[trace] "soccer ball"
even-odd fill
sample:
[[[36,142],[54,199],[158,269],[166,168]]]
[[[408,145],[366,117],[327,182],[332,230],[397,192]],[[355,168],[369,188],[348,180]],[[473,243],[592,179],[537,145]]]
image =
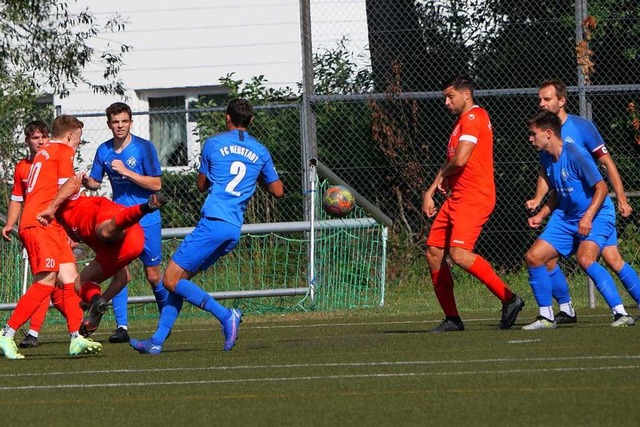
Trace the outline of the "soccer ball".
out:
[[[332,186],[325,191],[322,198],[323,204],[323,208],[327,214],[333,217],[342,218],[349,214],[355,206],[355,199],[349,190],[341,186]]]

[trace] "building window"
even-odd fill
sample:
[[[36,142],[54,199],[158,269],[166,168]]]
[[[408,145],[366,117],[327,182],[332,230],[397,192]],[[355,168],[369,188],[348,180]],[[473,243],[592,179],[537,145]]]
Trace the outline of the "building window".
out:
[[[170,97],[148,98],[150,115],[149,120],[149,126],[150,138],[154,143],[158,152],[160,162],[163,167],[188,166],[187,143],[187,122],[185,114],[177,112],[176,110],[184,110],[186,101],[184,96],[168,96]]]

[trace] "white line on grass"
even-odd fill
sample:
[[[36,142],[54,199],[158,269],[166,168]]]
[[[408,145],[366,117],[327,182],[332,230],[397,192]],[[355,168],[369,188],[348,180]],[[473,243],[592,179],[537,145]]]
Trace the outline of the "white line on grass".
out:
[[[558,368],[497,370],[446,372],[430,372],[390,373],[356,374],[327,375],[292,377],[278,377],[256,378],[205,380],[144,382],[126,383],[80,384],[8,386],[0,387],[0,391],[63,389],[104,388],[121,387],[137,387],[183,385],[202,385],[211,384],[277,382],[302,381],[380,378],[419,377],[432,377],[474,375],[520,374],[548,372],[556,373],[561,372],[613,371],[620,370],[640,369],[640,364],[630,366],[587,367],[575,368]]]
[[[363,367],[427,365],[485,364],[525,362],[540,362],[544,363],[562,361],[585,361],[608,360],[633,360],[640,359],[640,355],[606,355],[604,356],[551,357],[529,358],[508,358],[439,360],[395,361],[363,362],[310,363],[288,364],[272,364],[221,366],[197,367],[168,367],[148,369],[125,369],[103,370],[67,371],[29,373],[18,373],[0,374],[0,378],[19,377],[67,376],[82,375],[107,374],[140,373],[167,372],[211,371],[246,370],[297,369],[332,367]]]

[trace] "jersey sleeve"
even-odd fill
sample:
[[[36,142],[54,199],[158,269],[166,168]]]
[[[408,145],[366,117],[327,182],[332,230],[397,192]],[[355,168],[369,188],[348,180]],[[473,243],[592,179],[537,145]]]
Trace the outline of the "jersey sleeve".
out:
[[[268,184],[272,183],[278,180],[279,176],[276,170],[271,156],[268,150],[263,156],[263,160],[264,164],[261,172],[265,183]]]
[[[202,149],[199,169],[199,173],[207,176],[210,169],[210,155],[212,148],[211,148],[213,144],[210,140],[206,140],[204,144]]]
[[[11,194],[11,200],[18,202],[23,202],[24,198],[22,182],[22,175],[23,175],[21,167],[22,163],[18,163],[15,169],[12,189]]]
[[[62,185],[71,177],[75,175],[73,163],[73,158],[75,154],[73,150],[66,146],[63,146],[69,149],[63,149],[60,153],[58,160],[58,185]]]
[[[602,137],[593,123],[585,120],[580,122],[579,126],[579,130],[584,139],[584,144],[588,151],[597,158],[606,153],[605,143]],[[604,150],[603,154],[598,154]]]
[[[465,116],[461,123],[459,141],[465,141],[477,144],[480,135],[483,122],[484,122],[483,117],[477,114],[473,111],[465,113]]]
[[[578,176],[583,177],[590,187],[594,187],[599,181],[603,180],[603,178],[595,163],[587,152],[574,146],[571,147],[572,155],[572,159],[576,168]]]
[[[143,165],[144,175],[147,176],[157,177],[162,175],[162,171],[160,161],[158,156],[157,151],[153,143],[149,142],[144,145],[142,156],[141,156]]]
[[[101,153],[102,151],[100,146],[95,154],[92,166],[89,175],[89,177],[93,179],[97,182],[102,182],[105,172],[105,170]]]

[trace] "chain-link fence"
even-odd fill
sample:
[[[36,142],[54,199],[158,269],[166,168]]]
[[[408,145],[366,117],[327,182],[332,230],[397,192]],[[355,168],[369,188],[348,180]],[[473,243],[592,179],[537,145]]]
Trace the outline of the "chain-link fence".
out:
[[[533,195],[538,164],[537,156],[528,143],[525,121],[537,111],[538,84],[549,78],[561,78],[569,87],[568,112],[592,118],[605,139],[628,192],[640,192],[640,173],[637,167],[640,145],[640,119],[631,104],[640,102],[640,4],[635,0],[453,0],[449,1],[403,0],[301,0],[303,15],[303,96],[286,104],[256,98],[256,119],[250,129],[271,151],[286,188],[286,199],[273,204],[263,191],[252,200],[246,222],[294,221],[304,219],[305,167],[309,156],[315,156],[396,222],[392,237],[405,254],[407,248],[419,248],[431,223],[421,212],[422,195],[445,159],[445,148],[454,119],[445,108],[440,85],[450,76],[467,73],[477,82],[476,101],[489,111],[494,129],[497,206],[479,241],[478,250],[504,271],[522,268],[523,253],[537,235],[527,228],[524,201]],[[196,191],[194,183],[201,142],[224,127],[223,108],[177,109],[159,108],[134,114],[133,133],[155,142],[164,167],[163,188],[173,202],[164,213],[163,227],[193,226],[198,218],[203,196]],[[62,111],[78,115],[86,123],[79,164],[87,170],[98,145],[111,137],[102,108],[99,112]],[[618,223],[623,245],[634,245],[637,214]],[[624,252],[628,262],[635,262],[637,253]],[[639,211],[637,200],[631,199],[631,205]]]

